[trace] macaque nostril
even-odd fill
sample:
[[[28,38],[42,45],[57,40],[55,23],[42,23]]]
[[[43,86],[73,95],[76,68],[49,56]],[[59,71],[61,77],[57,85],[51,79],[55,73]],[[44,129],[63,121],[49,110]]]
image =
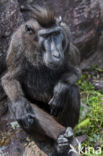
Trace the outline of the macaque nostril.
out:
[[[60,59],[60,54],[53,54],[54,59],[55,58]]]

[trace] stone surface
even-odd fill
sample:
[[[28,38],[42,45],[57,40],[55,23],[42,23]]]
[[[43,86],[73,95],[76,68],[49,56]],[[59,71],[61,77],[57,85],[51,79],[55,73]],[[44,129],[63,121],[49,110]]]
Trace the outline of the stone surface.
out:
[[[103,32],[99,38],[99,40],[97,48],[93,54],[91,55],[89,56],[91,57],[85,58],[84,59],[81,63],[80,66],[81,69],[87,69],[91,67],[91,64],[93,66],[97,66],[101,68],[103,68]]]
[[[93,82],[92,82],[95,87],[96,90],[102,90],[103,93],[103,80],[93,80]]]
[[[6,68],[5,59],[7,52],[8,47],[10,40],[11,35],[16,28],[23,22],[23,19],[19,9],[19,6],[17,0],[13,1],[15,0],[1,0],[0,3],[0,73]]]

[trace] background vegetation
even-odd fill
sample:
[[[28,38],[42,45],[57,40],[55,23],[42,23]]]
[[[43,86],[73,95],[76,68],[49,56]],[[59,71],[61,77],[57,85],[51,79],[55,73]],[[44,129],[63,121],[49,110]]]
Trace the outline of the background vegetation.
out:
[[[95,67],[91,67],[89,70],[85,71],[84,72],[81,78],[82,79],[78,81],[79,87],[80,85],[81,97],[81,107],[80,118],[79,123],[75,129],[75,134],[77,135],[81,135],[86,134],[87,138],[85,142],[82,145],[82,146],[84,149],[85,152],[85,148],[89,146],[94,148],[95,150],[99,148],[97,147],[101,147],[102,151],[101,156],[103,156],[103,89],[98,89],[97,91],[95,85],[93,85],[93,81],[94,82],[98,80],[98,85],[100,81],[101,83],[103,79],[103,69],[102,69]],[[91,154],[87,154],[88,156],[92,155],[94,156],[93,152],[91,149]],[[102,88],[101,85],[100,87]]]

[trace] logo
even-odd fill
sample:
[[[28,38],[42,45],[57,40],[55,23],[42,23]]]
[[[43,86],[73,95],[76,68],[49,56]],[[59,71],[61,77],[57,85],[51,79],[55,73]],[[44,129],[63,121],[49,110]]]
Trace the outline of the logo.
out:
[[[88,155],[93,154],[98,156],[99,155],[103,152],[102,151],[101,147],[98,147],[95,151],[94,147],[90,147],[90,146],[84,148],[83,146],[82,148],[82,146],[78,139],[76,139],[77,144],[77,148],[76,148],[71,144],[70,143],[70,148],[71,148],[68,153],[69,155],[70,152],[74,152],[75,154],[82,155]]]

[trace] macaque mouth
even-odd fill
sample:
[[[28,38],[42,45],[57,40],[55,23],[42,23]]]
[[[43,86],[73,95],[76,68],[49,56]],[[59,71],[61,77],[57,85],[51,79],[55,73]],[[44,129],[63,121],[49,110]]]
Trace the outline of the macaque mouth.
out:
[[[63,65],[63,61],[59,60],[61,61],[50,62],[49,61],[47,66],[51,69],[58,69],[59,68]]]

